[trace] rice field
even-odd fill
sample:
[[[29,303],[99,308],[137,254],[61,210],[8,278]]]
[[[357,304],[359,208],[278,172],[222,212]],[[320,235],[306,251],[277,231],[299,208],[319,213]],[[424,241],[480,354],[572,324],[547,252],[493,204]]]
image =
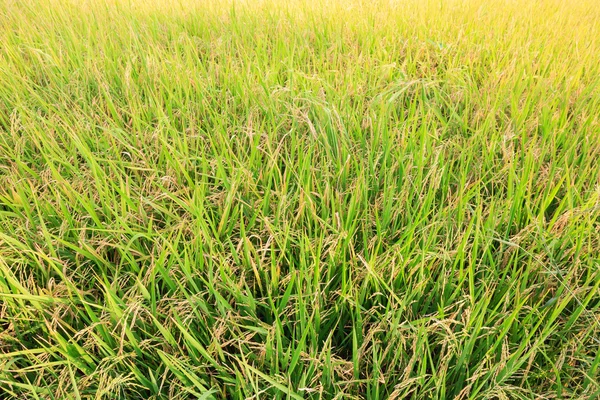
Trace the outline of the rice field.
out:
[[[598,399],[600,395],[600,10],[597,0],[287,0],[99,0],[0,0],[0,399]]]

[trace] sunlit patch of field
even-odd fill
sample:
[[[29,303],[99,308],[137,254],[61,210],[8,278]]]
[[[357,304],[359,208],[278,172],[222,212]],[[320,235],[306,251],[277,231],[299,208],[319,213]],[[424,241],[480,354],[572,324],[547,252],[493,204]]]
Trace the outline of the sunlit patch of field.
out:
[[[41,399],[303,399],[597,399],[600,395],[600,9],[596,0],[298,1],[22,1],[0,0],[0,398]]]

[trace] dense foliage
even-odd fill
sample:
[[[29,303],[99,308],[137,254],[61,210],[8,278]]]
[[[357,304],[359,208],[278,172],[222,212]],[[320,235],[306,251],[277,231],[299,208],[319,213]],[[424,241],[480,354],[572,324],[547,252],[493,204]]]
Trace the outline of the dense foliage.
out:
[[[192,0],[20,1],[0,0],[0,398],[58,399],[322,398],[413,399],[599,398],[600,351],[600,10],[596,1],[565,2],[560,0],[330,1],[197,2]]]

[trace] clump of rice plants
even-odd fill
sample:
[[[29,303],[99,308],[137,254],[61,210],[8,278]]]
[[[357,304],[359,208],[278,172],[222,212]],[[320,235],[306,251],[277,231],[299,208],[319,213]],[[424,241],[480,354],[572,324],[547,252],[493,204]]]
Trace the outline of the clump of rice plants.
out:
[[[0,399],[597,399],[600,393],[600,12],[597,1],[523,0],[322,0],[261,1],[125,0],[0,0]]]

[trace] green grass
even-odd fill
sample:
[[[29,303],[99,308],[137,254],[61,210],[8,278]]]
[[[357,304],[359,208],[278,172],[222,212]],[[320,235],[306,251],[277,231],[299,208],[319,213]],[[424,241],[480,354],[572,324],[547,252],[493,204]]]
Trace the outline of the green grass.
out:
[[[244,399],[597,399],[600,395],[600,14],[597,1],[522,0],[364,1],[209,1],[77,0],[0,1],[0,399]]]

